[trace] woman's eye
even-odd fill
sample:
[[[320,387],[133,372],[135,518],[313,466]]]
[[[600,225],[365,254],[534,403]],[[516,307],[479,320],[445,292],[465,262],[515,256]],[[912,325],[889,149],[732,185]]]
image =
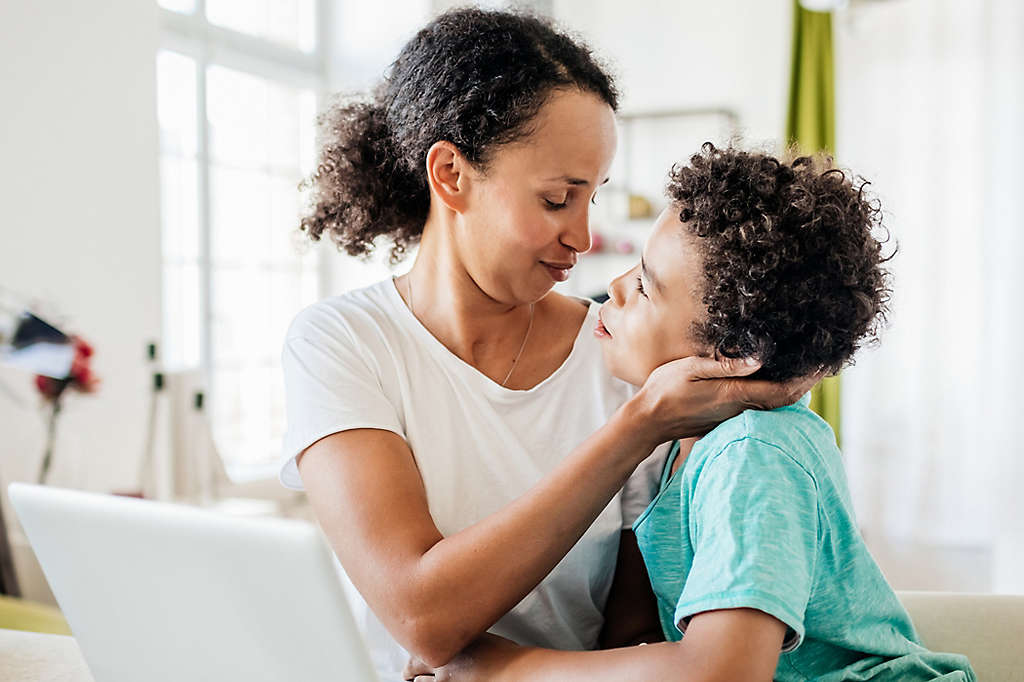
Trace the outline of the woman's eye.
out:
[[[637,275],[636,280],[636,288],[639,293],[646,298],[647,296],[643,286],[642,279],[641,275]]]
[[[567,201],[557,202],[544,198],[545,203],[550,209],[555,210],[561,209],[567,207]]]

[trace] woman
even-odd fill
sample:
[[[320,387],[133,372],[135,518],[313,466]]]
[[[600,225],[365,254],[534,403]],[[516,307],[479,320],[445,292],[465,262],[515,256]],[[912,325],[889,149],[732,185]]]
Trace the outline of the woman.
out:
[[[661,442],[702,433],[751,405],[770,407],[788,404],[810,387],[810,379],[785,386],[727,378],[756,372],[756,363],[691,359],[662,367],[637,391],[606,373],[595,338],[596,306],[551,292],[590,245],[587,208],[607,176],[616,145],[614,84],[582,46],[533,17],[469,9],[446,13],[425,27],[404,47],[372,101],[337,107],[325,116],[321,164],[313,178],[314,206],[302,226],[314,240],[327,236],[352,255],[367,253],[379,239],[392,241],[394,258],[418,241],[418,256],[408,275],[316,303],[298,316],[289,329],[283,354],[288,412],[283,483],[307,489],[314,511],[350,579],[397,644],[372,635],[370,643],[383,680],[399,679],[405,656],[399,645],[431,665],[443,665],[486,629],[524,644],[576,650],[633,637],[628,616],[608,620],[621,630],[602,629],[614,575],[617,594],[646,583],[632,543],[618,540],[650,499],[652,483],[641,472],[618,494],[634,470]]]

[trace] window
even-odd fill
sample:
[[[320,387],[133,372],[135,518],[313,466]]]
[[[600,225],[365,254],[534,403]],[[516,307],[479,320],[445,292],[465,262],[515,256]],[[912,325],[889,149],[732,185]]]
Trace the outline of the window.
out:
[[[305,245],[296,230],[301,198],[297,185],[314,164],[314,119],[324,74],[317,38],[319,0],[162,0],[163,46],[157,56],[158,112],[160,128],[164,298],[163,360],[168,367],[201,367],[209,390],[208,410],[216,443],[229,474],[235,481],[274,476],[284,427],[284,399],[279,357],[286,326],[299,309],[318,299],[322,270],[317,251]]]
[[[316,8],[314,0],[206,0],[206,18],[213,24],[311,53],[315,49]]]

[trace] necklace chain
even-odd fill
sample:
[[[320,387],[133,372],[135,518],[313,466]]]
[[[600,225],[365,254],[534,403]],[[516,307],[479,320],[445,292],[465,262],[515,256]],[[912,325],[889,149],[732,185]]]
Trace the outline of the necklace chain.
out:
[[[534,320],[534,303],[530,303],[530,313],[528,326],[521,345],[517,353],[513,359],[509,371],[499,386],[505,387],[516,367],[524,351],[531,332]],[[407,283],[407,293],[409,300],[409,308],[414,317],[416,317],[413,301],[411,278],[411,273],[407,273],[406,277]]]

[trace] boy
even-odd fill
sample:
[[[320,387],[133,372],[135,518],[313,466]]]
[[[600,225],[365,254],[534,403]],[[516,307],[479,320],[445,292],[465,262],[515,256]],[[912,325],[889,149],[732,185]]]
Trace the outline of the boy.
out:
[[[964,656],[931,652],[920,645],[911,622],[863,543],[856,526],[839,450],[830,427],[807,408],[807,399],[776,411],[748,411],[719,425],[703,438],[676,442],[666,463],[657,496],[633,527],[656,598],[665,643],[595,652],[558,652],[517,646],[486,638],[437,673],[440,680],[813,680],[973,681],[974,674]],[[640,264],[612,282],[595,331],[613,375],[640,387],[664,363],[695,355],[757,358],[762,364],[757,377],[775,380],[839,371],[865,341],[873,340],[886,315],[889,290],[881,244],[872,233],[880,227],[878,206],[864,199],[862,188],[823,160],[803,156],[787,164],[767,155],[705,145],[687,166],[673,168],[668,190],[672,205],[659,217]]]

